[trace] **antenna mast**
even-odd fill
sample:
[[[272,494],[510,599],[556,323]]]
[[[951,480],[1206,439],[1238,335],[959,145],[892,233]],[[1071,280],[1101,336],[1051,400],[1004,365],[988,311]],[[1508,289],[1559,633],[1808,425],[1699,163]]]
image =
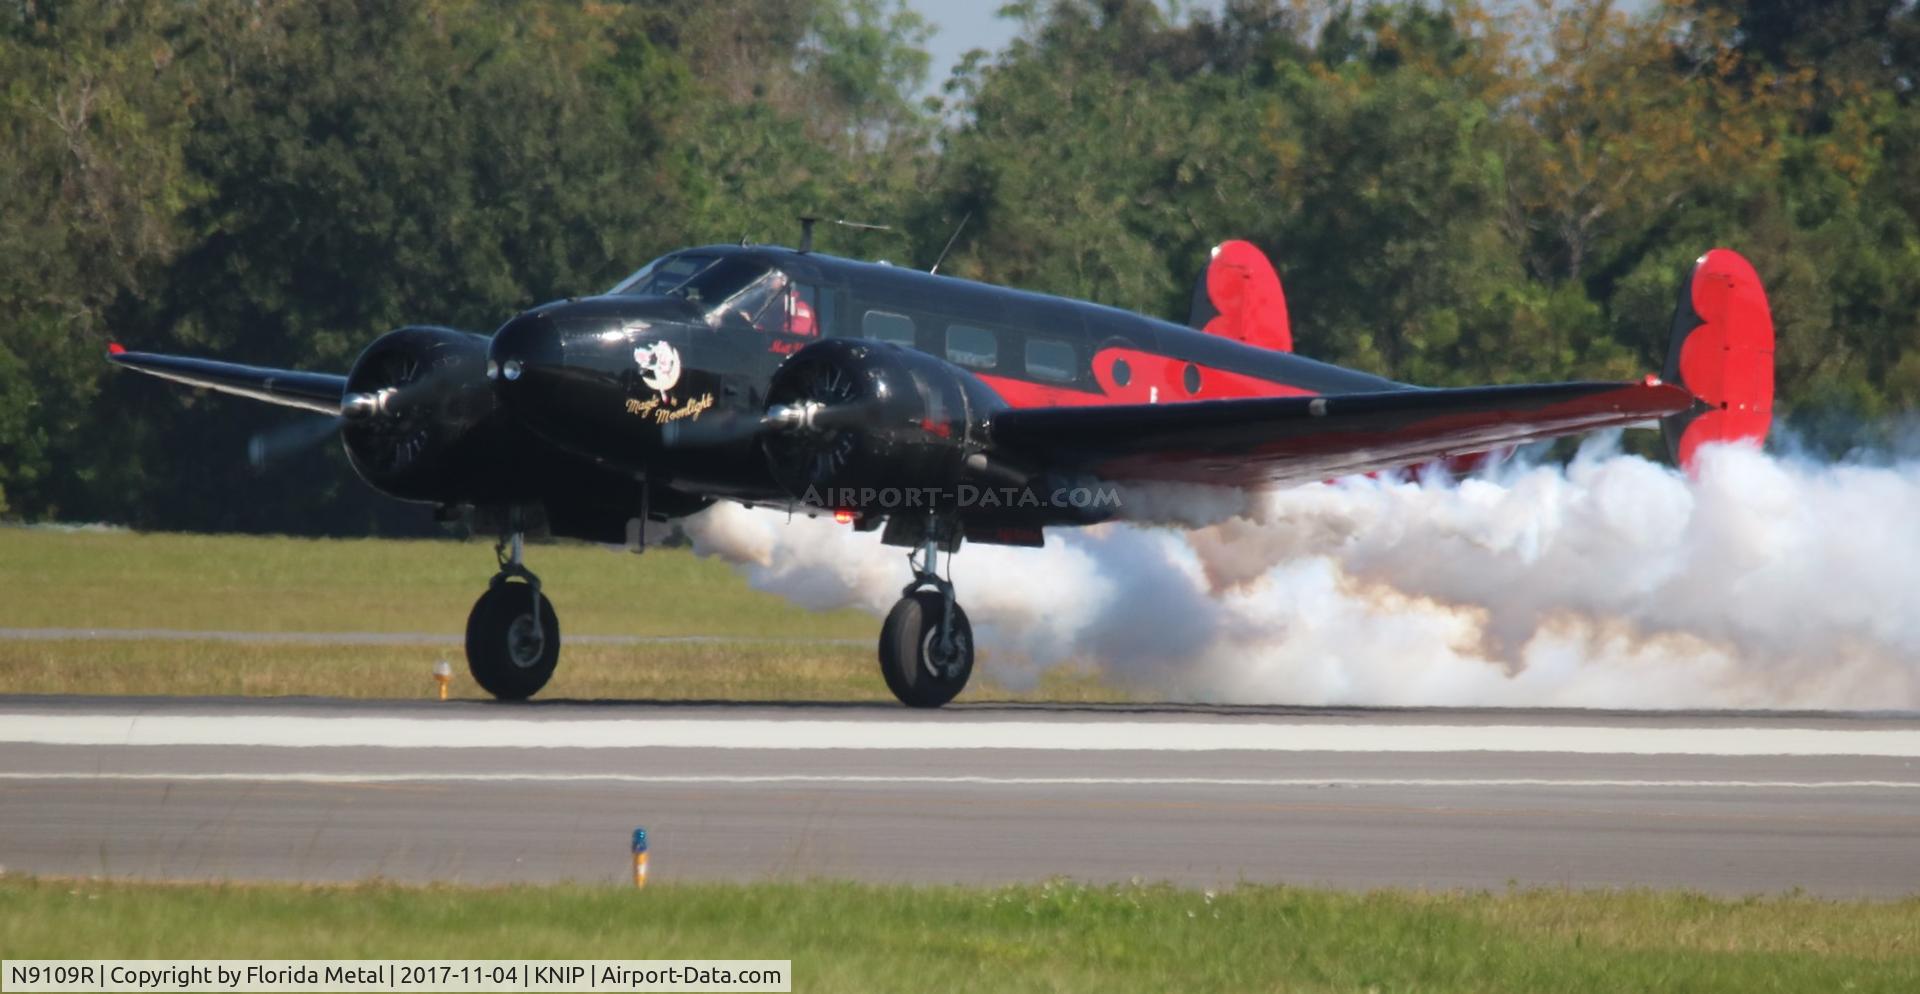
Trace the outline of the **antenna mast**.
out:
[[[929,274],[937,274],[938,269],[964,229],[971,217],[972,212],[970,209],[963,217],[929,270]]]

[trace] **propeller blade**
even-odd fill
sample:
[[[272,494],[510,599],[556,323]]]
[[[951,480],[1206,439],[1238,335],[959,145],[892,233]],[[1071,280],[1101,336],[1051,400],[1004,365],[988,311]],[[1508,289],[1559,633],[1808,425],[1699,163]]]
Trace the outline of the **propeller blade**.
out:
[[[816,430],[827,431],[855,430],[870,425],[876,414],[883,405],[878,399],[866,398],[858,400],[825,405],[813,415],[810,426]]]
[[[792,404],[777,404],[770,408],[761,422],[769,428],[783,431],[828,432],[857,429],[871,424],[883,403],[873,397],[832,403],[810,401]]]
[[[791,405],[776,405],[762,415],[733,412],[720,412],[694,420],[669,423],[662,428],[662,442],[665,447],[682,449],[718,447],[749,441],[765,433],[782,432],[824,433],[862,428],[869,423],[880,402],[863,399],[831,404],[810,403]]]
[[[264,469],[268,464],[318,445],[343,424],[344,419],[339,417],[304,419],[254,434],[248,441],[247,449],[249,462],[257,470]]]
[[[769,425],[769,419],[761,415],[728,411],[711,413],[707,416],[692,420],[670,422],[662,427],[661,438],[664,447],[679,449],[710,448],[728,446],[751,440]]]

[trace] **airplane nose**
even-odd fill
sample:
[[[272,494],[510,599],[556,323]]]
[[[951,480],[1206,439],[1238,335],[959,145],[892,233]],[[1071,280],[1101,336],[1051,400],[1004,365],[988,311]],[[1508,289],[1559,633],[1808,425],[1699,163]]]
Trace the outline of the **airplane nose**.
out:
[[[496,382],[515,383],[526,377],[528,373],[559,366],[562,360],[560,337],[551,319],[539,313],[526,313],[513,318],[497,331],[490,346],[487,376]]]

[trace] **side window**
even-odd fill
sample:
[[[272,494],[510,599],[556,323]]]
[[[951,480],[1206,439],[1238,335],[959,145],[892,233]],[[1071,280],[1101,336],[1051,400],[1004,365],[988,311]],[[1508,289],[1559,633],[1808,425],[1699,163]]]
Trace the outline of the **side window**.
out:
[[[868,310],[862,319],[862,337],[877,339],[894,343],[910,348],[915,347],[915,328],[911,318],[902,314],[877,310]]]
[[[962,324],[953,324],[948,327],[946,335],[946,357],[950,361],[963,366],[986,369],[997,365],[997,338],[991,330]]]
[[[1075,348],[1068,343],[1040,338],[1029,338],[1025,348],[1025,360],[1027,372],[1035,378],[1057,382],[1071,382],[1079,378],[1077,355]]]

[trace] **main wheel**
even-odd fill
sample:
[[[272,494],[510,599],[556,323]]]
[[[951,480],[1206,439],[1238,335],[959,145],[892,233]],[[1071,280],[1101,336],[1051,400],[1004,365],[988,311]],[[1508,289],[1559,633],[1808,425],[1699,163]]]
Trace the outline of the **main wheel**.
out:
[[[557,664],[560,647],[560,631],[556,615],[546,595],[535,593],[527,583],[503,582],[492,586],[477,600],[469,617],[466,634],[466,652],[470,671],[477,684],[498,699],[522,700],[539,691],[549,680]],[[538,626],[534,625],[534,605],[537,598],[539,614]]]
[[[957,603],[952,606],[951,639],[944,642],[941,638],[941,620],[947,608],[946,598],[937,591],[922,590],[901,598],[883,623],[879,641],[880,669],[891,692],[909,707],[936,708],[950,701],[963,690],[970,676],[974,659],[973,637],[967,616]]]

